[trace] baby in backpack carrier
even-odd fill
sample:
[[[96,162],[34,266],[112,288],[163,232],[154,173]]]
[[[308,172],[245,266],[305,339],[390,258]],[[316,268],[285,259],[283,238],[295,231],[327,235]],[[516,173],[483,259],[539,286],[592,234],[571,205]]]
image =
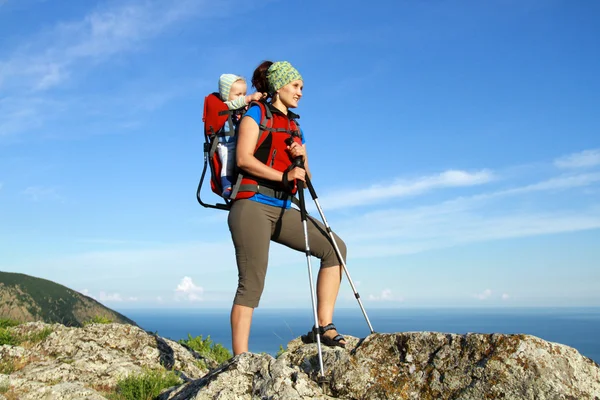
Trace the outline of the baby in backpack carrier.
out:
[[[250,95],[246,95],[247,91],[247,83],[243,77],[232,74],[221,74],[219,81],[219,94],[222,100],[230,110],[238,110],[242,111],[253,101],[257,101],[266,96],[261,93],[254,93]],[[235,139],[234,132],[229,132],[230,128],[228,123],[223,127],[224,133],[229,133],[231,134],[220,135],[217,147],[217,152],[222,163],[221,176],[221,184],[223,191],[222,196],[228,198],[231,194],[235,171]],[[232,114],[232,121],[236,130],[242,113]]]

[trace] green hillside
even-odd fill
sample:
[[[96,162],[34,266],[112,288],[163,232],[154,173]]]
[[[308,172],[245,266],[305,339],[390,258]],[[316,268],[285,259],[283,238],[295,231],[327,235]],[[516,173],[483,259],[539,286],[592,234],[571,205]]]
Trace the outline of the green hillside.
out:
[[[87,321],[95,317],[102,317],[120,323],[136,325],[133,321],[115,311],[108,308],[91,298],[57,283],[47,280],[18,273],[0,272],[0,318],[7,318],[21,322],[40,321],[48,323],[61,323],[68,326],[81,326]]]

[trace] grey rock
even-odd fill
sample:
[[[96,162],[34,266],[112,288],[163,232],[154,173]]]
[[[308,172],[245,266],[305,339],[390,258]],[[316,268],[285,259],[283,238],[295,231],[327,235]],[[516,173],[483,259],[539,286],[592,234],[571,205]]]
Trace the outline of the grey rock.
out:
[[[461,335],[426,332],[373,334],[361,342],[352,337],[346,349],[325,349],[324,360],[326,374],[332,379],[328,389],[334,397],[352,399],[464,399],[590,399],[595,400],[600,398],[600,368],[597,364],[570,347],[545,341],[529,335],[471,334]],[[307,365],[313,365],[316,355],[316,345],[303,346],[296,342],[288,346],[294,350],[285,355],[290,358],[291,363],[305,366],[305,371],[314,377],[316,371]]]
[[[325,383],[321,382],[316,344],[302,344],[299,338],[288,343],[287,350],[277,358],[264,354],[245,353],[219,365],[172,341],[150,334],[135,326],[115,324],[68,328],[61,325],[31,323],[8,329],[20,334],[33,333],[49,328],[54,332],[38,343],[19,346],[0,346],[0,356],[3,362],[12,362],[15,369],[8,375],[0,375],[0,387],[4,388],[4,397],[24,399],[103,399],[119,379],[147,368],[182,372],[183,384],[167,389],[158,397],[162,400],[255,399],[284,400],[330,399],[478,400],[482,399],[529,400],[600,400],[600,366],[570,347],[526,335],[480,334],[457,335],[432,332],[376,333],[362,339],[348,336],[346,349],[323,347]],[[209,365],[210,371],[200,365]]]
[[[527,335],[472,334],[460,335],[425,332],[407,333],[373,334],[363,340],[348,336],[347,349],[323,347],[324,372],[328,381],[323,389],[316,384],[319,377],[318,356],[315,344],[304,345],[298,338],[288,344],[288,350],[277,359],[264,355],[245,354],[237,357],[201,379],[186,384],[162,395],[161,400],[256,399],[351,399],[478,400],[483,399],[530,400],[600,400],[600,366],[568,346],[552,343]]]
[[[114,389],[117,381],[131,374],[141,373],[145,369],[178,371],[184,379],[196,379],[202,377],[208,371],[199,361],[206,365],[217,365],[213,360],[209,360],[173,341],[150,334],[136,326],[124,324],[94,324],[79,328],[66,327],[59,324],[50,325],[39,322],[20,325],[11,329],[15,335],[30,335],[48,328],[52,329],[52,333],[39,343],[27,348],[6,345],[0,347],[0,355],[3,361],[10,362],[16,366],[9,378],[10,389],[16,393],[21,393],[20,399],[26,394],[32,398],[39,399],[101,398],[94,388]]]
[[[25,400],[55,400],[59,399],[64,400],[77,400],[81,399],[90,400],[106,400],[106,398],[94,390],[86,387],[78,383],[65,382],[50,386],[40,386],[23,394],[18,398]]]
[[[248,399],[297,400],[320,399],[332,399],[323,393],[321,388],[296,366],[288,364],[285,358],[274,359],[272,356],[263,354],[243,353],[224,364],[201,379],[185,384],[173,390],[162,394],[158,399],[165,400],[180,400],[189,399],[200,400],[217,399],[221,400]]]

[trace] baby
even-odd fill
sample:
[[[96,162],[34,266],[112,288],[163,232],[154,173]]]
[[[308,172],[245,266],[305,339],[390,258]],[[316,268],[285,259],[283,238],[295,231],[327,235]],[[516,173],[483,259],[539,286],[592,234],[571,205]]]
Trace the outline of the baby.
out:
[[[217,152],[222,163],[221,176],[221,185],[223,189],[222,197],[228,198],[231,194],[235,170],[235,132],[243,110],[253,101],[258,101],[265,96],[261,93],[254,93],[250,95],[246,95],[247,91],[247,84],[243,77],[232,74],[222,74],[219,80],[219,94],[222,100],[228,106],[229,110],[240,110],[240,112],[232,114],[232,119],[234,132],[231,132],[231,126],[227,122],[223,128],[224,135],[219,135],[219,142],[217,145]]]

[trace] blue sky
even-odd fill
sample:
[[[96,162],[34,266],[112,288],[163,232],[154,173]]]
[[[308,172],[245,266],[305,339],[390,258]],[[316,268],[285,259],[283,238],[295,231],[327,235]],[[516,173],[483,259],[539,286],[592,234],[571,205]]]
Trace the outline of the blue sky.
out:
[[[329,223],[349,244],[348,267],[366,308],[397,307],[600,306],[600,26],[600,3],[550,0],[454,1],[331,1],[327,2],[159,0],[84,1],[0,0],[0,269],[46,278],[83,292],[114,308],[229,308],[238,280],[225,212],[204,209],[196,202],[195,192],[202,167],[202,107],[204,96],[216,90],[220,73],[235,73],[250,77],[254,68],[265,59],[291,61],[305,77],[305,91],[298,110],[306,137],[314,184]],[[273,243],[262,307],[310,307],[306,256]],[[350,308],[357,304],[345,279],[337,305]],[[309,211],[318,216],[311,200]],[[204,196],[217,200],[208,190]]]

